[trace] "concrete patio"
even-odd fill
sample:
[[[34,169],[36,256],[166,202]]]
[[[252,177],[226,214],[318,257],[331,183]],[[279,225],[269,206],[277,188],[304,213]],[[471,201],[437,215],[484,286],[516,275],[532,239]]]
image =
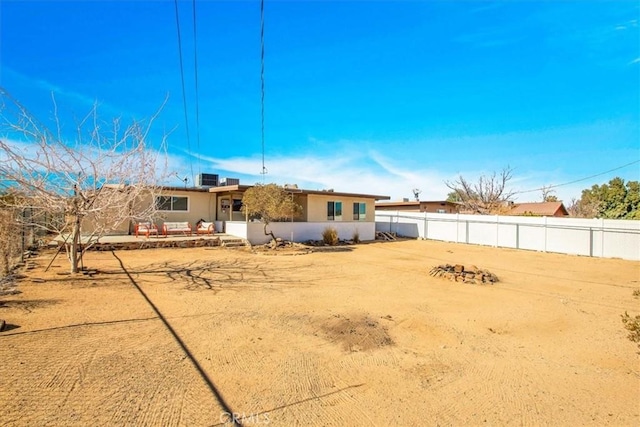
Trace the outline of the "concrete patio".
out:
[[[165,236],[161,235],[140,236],[130,235],[108,235],[102,236],[90,246],[89,250],[119,250],[176,247],[188,247],[221,246],[226,247],[249,246],[248,241],[239,237],[224,233],[209,234],[193,234],[189,235],[185,234],[178,234]],[[64,244],[66,236],[60,235],[50,242],[50,245],[57,246]],[[90,236],[82,236],[81,245],[88,245]]]

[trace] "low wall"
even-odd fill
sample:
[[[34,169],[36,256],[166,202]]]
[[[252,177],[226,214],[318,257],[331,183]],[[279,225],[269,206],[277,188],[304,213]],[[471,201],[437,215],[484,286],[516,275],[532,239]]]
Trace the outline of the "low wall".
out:
[[[337,230],[339,239],[344,240],[352,240],[356,231],[361,241],[368,241],[375,240],[375,223],[371,222],[333,222],[276,222],[268,224],[268,230],[271,230],[277,238],[297,242],[303,242],[311,240],[322,240],[322,232],[329,227]],[[247,239],[253,244],[264,244],[270,242],[270,236],[264,234],[264,224],[260,222],[242,222],[226,221],[226,233],[232,235]]]
[[[376,211],[376,230],[395,233],[402,236],[473,244],[562,253],[586,256],[640,260],[640,221],[544,217],[491,216],[452,214],[419,213],[396,211]]]

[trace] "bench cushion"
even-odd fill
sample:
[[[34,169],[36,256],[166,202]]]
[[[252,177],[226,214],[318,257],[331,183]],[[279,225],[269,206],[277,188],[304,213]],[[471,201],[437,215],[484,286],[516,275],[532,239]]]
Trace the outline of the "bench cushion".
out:
[[[163,226],[163,230],[165,233],[176,232],[191,232],[191,225],[187,222],[165,222]]]

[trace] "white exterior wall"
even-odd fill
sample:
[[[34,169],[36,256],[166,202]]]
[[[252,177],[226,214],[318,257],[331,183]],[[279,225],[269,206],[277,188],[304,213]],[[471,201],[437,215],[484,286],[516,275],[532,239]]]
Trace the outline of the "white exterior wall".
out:
[[[640,221],[544,217],[498,216],[488,216],[453,214],[439,214],[396,211],[376,211],[376,230],[396,233],[401,236],[492,246],[562,253],[578,255],[636,260],[640,260]]]
[[[322,240],[322,232],[329,227],[337,230],[339,239],[344,240],[351,240],[357,230],[361,241],[368,241],[375,240],[375,222],[338,222],[330,221],[328,222],[274,222],[269,224],[268,229],[272,231],[276,237],[297,242],[302,242],[310,240]],[[253,244],[264,244],[269,242],[271,238],[264,234],[264,225],[260,222],[250,222],[226,221],[226,233],[247,239]]]

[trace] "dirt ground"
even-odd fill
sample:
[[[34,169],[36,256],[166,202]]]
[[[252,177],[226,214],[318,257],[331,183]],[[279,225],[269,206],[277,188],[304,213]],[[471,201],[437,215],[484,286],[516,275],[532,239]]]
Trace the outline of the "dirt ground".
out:
[[[298,256],[273,256],[223,248],[169,249],[86,253],[85,264],[97,274],[69,276],[66,261],[59,258],[45,274],[52,254],[42,253],[18,284],[19,294],[0,296],[0,315],[9,325],[0,335],[0,425],[180,425],[191,426],[232,425],[234,418],[242,425],[312,426],[525,425],[640,425],[640,372],[638,346],[627,339],[620,314],[640,314],[640,299],[632,295],[640,286],[640,263],[613,259],[601,259],[414,240],[345,246]],[[443,263],[474,265],[495,273],[501,281],[493,285],[469,285],[429,276],[429,269]]]

